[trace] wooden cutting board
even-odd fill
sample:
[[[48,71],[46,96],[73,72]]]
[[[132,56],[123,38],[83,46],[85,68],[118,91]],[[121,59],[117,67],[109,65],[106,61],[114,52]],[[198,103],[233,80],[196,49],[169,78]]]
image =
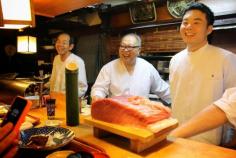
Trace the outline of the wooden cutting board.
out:
[[[101,138],[106,135],[110,133],[116,134],[120,136],[122,136],[130,140],[130,149],[133,151],[138,153],[146,149],[163,140],[166,139],[167,136],[169,132],[178,126],[178,123],[174,124],[155,133],[149,130],[140,128],[123,126],[98,120],[94,119],[90,116],[85,118],[84,117],[84,122],[88,124],[93,126],[94,134],[95,137]]]

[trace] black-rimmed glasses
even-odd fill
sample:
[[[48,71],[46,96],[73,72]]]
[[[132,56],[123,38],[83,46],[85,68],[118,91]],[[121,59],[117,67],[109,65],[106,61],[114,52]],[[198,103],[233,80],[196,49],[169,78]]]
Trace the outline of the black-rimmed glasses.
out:
[[[120,45],[119,49],[120,48],[122,50],[132,50],[136,48],[139,48],[141,46],[126,46]]]

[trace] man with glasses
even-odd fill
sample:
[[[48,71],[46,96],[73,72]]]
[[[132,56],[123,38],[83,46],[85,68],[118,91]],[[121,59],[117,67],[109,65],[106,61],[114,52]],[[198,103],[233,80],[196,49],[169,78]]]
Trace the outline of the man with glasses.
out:
[[[110,97],[115,96],[134,95],[148,97],[150,93],[155,94],[161,98],[161,99],[167,103],[170,103],[170,96],[169,85],[163,80],[161,78],[159,74],[155,68],[149,63],[143,59],[137,57],[141,50],[141,38],[137,35],[132,33],[124,36],[121,41],[119,49],[119,58],[110,62],[103,66],[92,88],[91,95],[93,102],[100,98]]]

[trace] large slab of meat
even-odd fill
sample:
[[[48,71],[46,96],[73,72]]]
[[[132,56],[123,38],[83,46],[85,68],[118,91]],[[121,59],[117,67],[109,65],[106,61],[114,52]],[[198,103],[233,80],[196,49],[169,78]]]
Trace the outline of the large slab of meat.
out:
[[[171,116],[170,109],[159,102],[150,101],[150,100],[142,97],[138,97],[136,96],[134,97],[122,97],[106,98],[99,100],[95,101],[92,105],[91,112],[92,117],[95,119],[107,122],[112,123],[123,125],[136,127],[147,128],[151,129],[152,131],[156,131],[156,128],[164,128],[169,126],[169,125],[174,123],[172,119],[167,119]],[[162,120],[168,120],[170,121],[165,121],[161,124]],[[159,123],[157,125],[157,122],[161,122]],[[175,122],[176,124],[176,119]]]

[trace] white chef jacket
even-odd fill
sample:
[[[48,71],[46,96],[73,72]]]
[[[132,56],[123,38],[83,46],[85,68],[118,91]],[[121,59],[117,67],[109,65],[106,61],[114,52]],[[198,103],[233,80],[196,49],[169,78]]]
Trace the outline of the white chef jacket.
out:
[[[129,74],[123,62],[119,59],[114,60],[103,66],[92,88],[91,94],[92,96],[107,97],[125,95],[134,95],[148,97],[149,93],[155,94],[161,98],[168,103],[170,103],[170,95],[169,86],[160,76],[157,70],[149,63],[143,59],[137,58],[133,74]]]
[[[221,109],[223,111],[224,111],[229,122],[235,127],[236,127],[236,86],[235,88],[231,88],[227,89],[222,98],[218,100],[215,103],[214,101],[214,105],[215,105]]]
[[[73,62],[78,64],[77,66],[79,67],[78,80],[78,87],[79,97],[83,96],[86,93],[88,85],[87,87],[87,84],[86,73],[84,61],[78,56],[74,54],[71,53],[67,58],[65,61],[62,61],[60,57],[60,55],[56,55],[53,62],[53,67],[51,76],[50,81],[50,91],[63,92],[65,92],[65,67],[68,63]]]
[[[224,91],[228,88],[236,86],[236,56],[232,53],[223,49],[207,44],[201,48],[194,52],[190,52],[186,49],[177,54],[171,59],[170,66],[170,85],[171,89],[172,109],[173,116],[178,119],[179,123],[181,124],[189,119],[208,105],[222,97]],[[220,143],[221,135],[222,130],[220,128],[195,136],[193,139],[201,141],[208,143],[218,144]]]

